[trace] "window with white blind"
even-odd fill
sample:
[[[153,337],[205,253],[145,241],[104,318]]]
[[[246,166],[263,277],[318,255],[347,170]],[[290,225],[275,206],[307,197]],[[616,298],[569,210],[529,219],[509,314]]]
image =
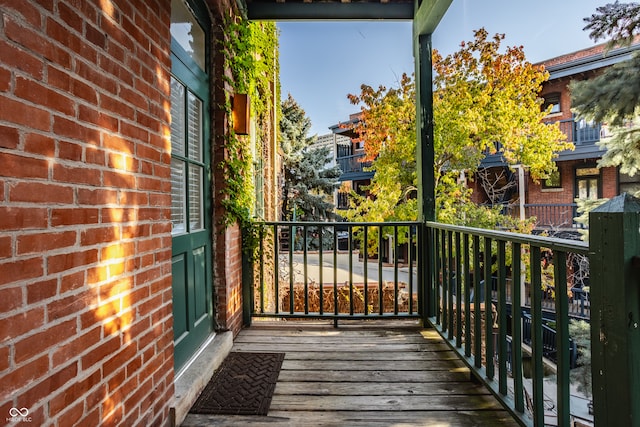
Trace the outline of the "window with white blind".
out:
[[[173,234],[187,233],[203,229],[203,201],[204,165],[202,156],[203,148],[202,121],[202,101],[189,91],[187,87],[173,76],[171,82],[171,147],[172,151],[171,170],[171,185],[172,207],[171,211],[172,229]]]

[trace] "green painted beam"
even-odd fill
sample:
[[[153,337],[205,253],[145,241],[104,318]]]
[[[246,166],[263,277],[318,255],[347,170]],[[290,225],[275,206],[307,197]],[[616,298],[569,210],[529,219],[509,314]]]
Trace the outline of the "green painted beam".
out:
[[[383,19],[390,20],[411,20],[414,16],[414,2],[404,2],[374,3],[365,2],[351,3],[329,2],[299,3],[288,3],[246,2],[247,18],[254,20],[379,20]]]
[[[417,38],[419,35],[432,34],[448,9],[453,1],[451,0],[416,0],[416,7],[414,17],[414,38]]]

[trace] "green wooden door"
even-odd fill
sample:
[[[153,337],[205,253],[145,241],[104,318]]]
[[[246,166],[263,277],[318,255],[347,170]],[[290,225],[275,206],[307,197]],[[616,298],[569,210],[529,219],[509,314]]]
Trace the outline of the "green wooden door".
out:
[[[171,142],[171,166],[172,276],[175,359],[175,369],[179,370],[213,331],[211,211],[209,190],[211,177],[210,172],[208,77],[205,71],[206,58],[204,25],[197,20],[189,6],[181,0],[172,0],[172,13]]]

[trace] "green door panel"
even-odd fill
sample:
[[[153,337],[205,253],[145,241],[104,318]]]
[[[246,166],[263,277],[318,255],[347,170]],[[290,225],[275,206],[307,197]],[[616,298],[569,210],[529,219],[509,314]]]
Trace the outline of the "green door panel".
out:
[[[206,42],[210,25],[205,8],[200,0],[172,0],[172,21],[171,127],[171,219],[173,227],[172,246],[172,277],[174,332],[174,369],[179,371],[197,351],[214,329],[212,254],[212,211],[211,207],[210,138],[209,75],[202,68],[206,62]]]
[[[173,238],[173,281],[172,286],[173,294],[174,338],[174,361],[175,369],[179,370],[199,348],[213,330],[212,287],[212,277],[210,257],[210,240],[207,244],[198,246],[193,243],[202,240],[202,236],[194,239],[188,233]],[[201,231],[196,234],[204,234],[207,232]]]
[[[174,339],[177,344],[188,334],[188,328],[187,309],[175,310],[175,307],[187,307],[187,291],[186,287],[188,282],[186,276],[187,272],[186,265],[185,254],[181,254],[180,256],[174,256],[172,259],[172,268],[173,276],[172,280],[173,302],[174,309],[173,313],[174,325]]]
[[[203,246],[198,248],[193,248],[194,270],[194,283],[195,287],[194,292],[194,305],[195,323],[199,323],[202,319],[204,317],[208,315],[208,308],[209,304],[206,285],[207,285],[207,274],[205,254],[207,248]]]

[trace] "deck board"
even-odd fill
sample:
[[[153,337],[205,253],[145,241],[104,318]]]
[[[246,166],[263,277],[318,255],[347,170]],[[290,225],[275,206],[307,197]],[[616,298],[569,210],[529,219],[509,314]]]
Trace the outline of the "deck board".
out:
[[[413,323],[396,325],[387,323],[361,326],[350,323],[337,329],[326,323],[300,322],[256,322],[251,328],[241,331],[234,343],[233,351],[286,352],[285,359],[278,380],[268,416],[262,417],[232,416],[188,415],[182,426],[190,427],[246,425],[251,426],[389,426],[513,426],[518,425],[509,414],[484,387],[471,381],[469,371],[434,331],[422,330]]]

